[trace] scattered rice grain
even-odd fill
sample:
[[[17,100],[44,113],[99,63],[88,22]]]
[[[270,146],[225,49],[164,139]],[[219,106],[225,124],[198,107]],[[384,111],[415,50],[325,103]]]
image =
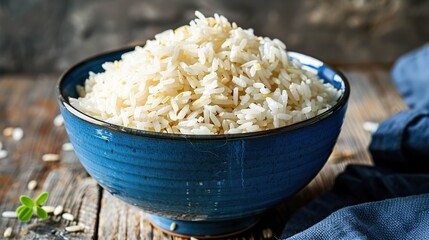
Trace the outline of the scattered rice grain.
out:
[[[48,153],[49,154],[45,154],[42,156],[42,160],[45,162],[55,162],[60,160],[60,156],[58,154]]]
[[[0,159],[6,158],[8,156],[8,152],[5,150],[0,150]]]
[[[55,207],[53,206],[42,206],[42,210],[43,209],[49,214],[53,213],[55,209]]]
[[[65,151],[73,151],[74,149],[73,145],[69,142],[67,142],[62,145],[62,150]]]
[[[367,121],[363,123],[363,129],[368,132],[371,133],[372,133],[376,132],[379,126],[379,123]]]
[[[84,230],[84,226],[83,226],[79,224],[80,225],[69,226],[64,229],[69,233],[82,231]]]
[[[173,223],[171,223],[170,227],[170,231],[174,231],[177,227],[177,225],[174,221]]]
[[[10,238],[12,235],[12,228],[10,227],[8,227],[4,232],[3,236],[6,238]]]
[[[57,216],[63,213],[63,206],[61,205],[59,205],[55,207],[53,214],[56,216]]]
[[[17,218],[17,215],[15,211],[5,211],[3,212],[2,213],[2,217],[7,218]]]
[[[28,190],[32,191],[33,190],[37,187],[37,183],[38,184],[36,180],[31,180],[28,184],[27,186]]]
[[[69,221],[73,221],[74,220],[74,216],[72,214],[68,213],[63,213],[62,216],[62,218]]]
[[[20,141],[23,137],[24,136],[24,132],[22,128],[16,127],[18,128],[14,128],[12,134],[12,139],[16,141]]]
[[[54,126],[59,127],[63,125],[64,124],[64,120],[62,115],[60,114],[59,114],[54,118],[53,122]]]

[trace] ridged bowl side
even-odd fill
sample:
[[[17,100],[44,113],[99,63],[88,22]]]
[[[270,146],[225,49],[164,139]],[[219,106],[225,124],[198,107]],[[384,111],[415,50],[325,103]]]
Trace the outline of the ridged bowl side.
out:
[[[344,91],[341,101],[333,110],[312,120],[277,130],[248,134],[210,137],[204,136],[173,135],[152,133],[113,126],[94,119],[79,112],[68,104],[68,96],[76,97],[75,86],[85,80],[89,71],[99,72],[101,63],[118,59],[126,49],[94,58],[77,65],[66,73],[59,82],[60,108],[70,140],[80,161],[88,172],[103,188],[126,202],[139,207],[152,214],[178,220],[206,220],[213,221],[240,218],[257,214],[277,204],[303,188],[321,169],[332,150],[340,131],[347,105],[348,93],[348,85],[344,77],[326,66],[305,61],[309,67],[317,70],[322,77]],[[293,54],[297,59],[305,55]]]

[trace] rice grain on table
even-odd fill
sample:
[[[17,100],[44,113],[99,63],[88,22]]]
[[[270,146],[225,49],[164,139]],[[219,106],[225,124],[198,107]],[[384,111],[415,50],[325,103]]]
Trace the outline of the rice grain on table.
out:
[[[363,129],[368,132],[372,134],[372,133],[376,132],[379,126],[379,123],[367,121],[363,123]]]
[[[0,159],[6,158],[8,156],[8,152],[5,150],[0,149]]]
[[[64,120],[61,114],[59,114],[54,118],[53,122],[54,126],[59,127],[63,125],[64,121]]]
[[[11,227],[7,227],[3,234],[4,239],[5,238],[9,238],[12,237],[12,231],[13,231]]]
[[[74,216],[72,214],[68,213],[63,213],[62,216],[62,218],[69,221],[73,221],[74,220]]]
[[[142,47],[138,46],[133,51],[123,54],[121,60],[102,64],[105,71],[101,73],[90,73],[84,85],[76,87],[80,98],[70,98],[70,103],[84,113],[113,124],[144,130],[168,133],[199,134],[230,134],[252,132],[281,127],[311,118],[326,111],[337,102],[341,93],[331,85],[324,82],[311,72],[302,69],[301,63],[294,59],[290,59],[286,50],[286,45],[279,40],[256,36],[251,29],[243,29],[230,22],[224,17],[217,14],[209,18],[204,17],[200,12],[196,12],[197,19],[193,20],[187,25],[158,34]]]
[[[56,206],[53,212],[54,215],[57,216],[63,213],[63,206],[61,205],[57,205],[59,206]]]
[[[38,184],[36,180],[31,180],[28,184],[27,186],[28,190],[33,190],[37,187],[37,183]]]
[[[48,154],[44,154],[42,157],[42,160],[45,162],[55,162],[60,160],[60,156],[59,154],[47,153]]]
[[[73,151],[74,149],[73,145],[69,142],[67,142],[62,145],[62,150],[65,151]]]
[[[14,128],[12,132],[12,139],[16,141],[20,141],[23,137],[24,136],[24,132],[22,128],[16,127],[18,128]]]
[[[53,206],[42,206],[42,210],[43,209],[49,214],[53,213],[55,209],[55,207]]]
[[[69,233],[77,232],[82,231],[85,229],[83,225],[72,225],[74,226],[69,226],[64,229]]]
[[[5,211],[3,212],[2,213],[2,217],[7,218],[17,218],[17,213],[14,211]]]

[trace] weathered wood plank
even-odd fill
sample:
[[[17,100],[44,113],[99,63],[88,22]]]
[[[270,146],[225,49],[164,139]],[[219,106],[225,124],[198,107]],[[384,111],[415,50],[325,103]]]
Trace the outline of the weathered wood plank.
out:
[[[131,206],[120,200],[115,198],[105,191],[103,193],[103,198],[101,203],[100,218],[103,221],[100,221],[99,234],[100,239],[106,239],[110,237],[116,239],[147,239],[152,236],[144,235],[152,233],[151,227],[144,217],[144,213],[135,207]]]
[[[51,193],[50,199],[48,200],[47,205],[56,206],[60,205],[64,207],[64,211],[70,213],[74,216],[75,220],[71,222],[61,218],[61,216],[51,216],[48,220],[38,221],[28,226],[24,231],[23,237],[27,239],[37,239],[41,238],[50,239],[58,238],[77,239],[91,239],[95,238],[98,215],[98,210],[100,194],[100,189],[95,180],[86,176],[82,177],[75,174],[67,168],[63,167],[51,171],[47,177],[42,191],[47,191]],[[83,224],[85,228],[84,232],[80,232],[72,234],[67,233],[63,230],[68,225]]]
[[[154,226],[152,226],[145,213],[139,209],[124,202],[114,197],[105,191],[103,193],[102,207],[100,213],[100,226],[98,235],[100,239],[106,239],[110,238],[117,239],[143,239],[164,240],[171,239],[178,240],[185,239],[177,236],[170,236]],[[284,225],[281,223],[285,221],[280,219],[281,215],[274,214],[278,211],[274,209],[269,212],[262,215],[261,220],[255,227],[237,236],[232,237],[227,239],[235,240],[242,239],[262,239],[262,231],[269,228],[280,235]]]
[[[58,112],[55,91],[56,78],[50,76],[42,76],[37,79],[21,76],[5,76],[0,79],[0,130],[9,127],[21,127],[24,131],[24,138],[17,142],[0,134],[0,139],[10,155],[5,159],[0,159],[0,211],[13,210],[19,205],[19,195],[24,194],[36,197],[42,191],[50,192],[50,196],[46,204],[54,206],[63,205],[65,209],[74,215],[77,223],[82,223],[86,226],[85,232],[76,234],[65,234],[64,227],[70,224],[59,216],[50,218],[46,220],[37,220],[33,218],[29,223],[22,223],[14,219],[0,218],[0,234],[8,227],[13,227],[13,237],[18,239],[22,238],[29,239],[55,239],[62,238],[88,239],[96,237],[96,232],[100,197],[100,189],[94,180],[87,175],[73,153],[67,152],[62,154],[63,161],[56,163],[46,163],[41,160],[42,155],[46,153],[60,153],[62,144],[67,138],[63,127],[55,127],[51,122]],[[34,178],[38,183],[38,188],[32,191],[27,189],[27,183]]]
[[[42,108],[43,111],[25,111],[28,107],[35,99],[30,96],[31,87],[25,79],[15,79],[1,79],[0,86],[2,98],[0,100],[2,106],[0,115],[1,115],[0,129],[11,126],[19,126],[23,128],[25,133],[24,137],[21,141],[17,142],[9,138],[0,137],[5,148],[9,153],[8,158],[0,160],[0,175],[7,180],[2,182],[0,194],[1,200],[0,211],[11,210],[15,209],[18,204],[18,198],[20,194],[36,195],[25,188],[31,179],[35,179],[39,173],[43,171],[43,165],[37,164],[36,157],[32,150],[34,149],[35,143],[31,137],[35,133],[35,129],[39,128],[44,118],[43,113],[48,117],[52,110]],[[10,219],[0,219],[0,227],[2,230],[7,226],[12,226],[16,231],[27,225]],[[50,96],[41,90],[41,97]],[[42,87],[47,82],[41,82]]]

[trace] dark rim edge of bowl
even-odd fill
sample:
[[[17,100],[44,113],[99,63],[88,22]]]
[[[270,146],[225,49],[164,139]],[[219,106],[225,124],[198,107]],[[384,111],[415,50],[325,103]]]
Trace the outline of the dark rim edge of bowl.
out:
[[[127,52],[133,50],[136,46],[124,47],[117,49],[100,53],[79,61],[63,73],[61,75],[56,85],[56,93],[58,96],[59,103],[75,110],[78,115],[71,112],[69,112],[82,120],[90,124],[113,131],[123,133],[153,138],[176,140],[221,140],[225,141],[232,140],[238,140],[255,138],[278,134],[291,131],[314,124],[326,118],[332,114],[340,110],[348,101],[350,93],[350,86],[348,80],[342,72],[311,56],[300,53],[299,54],[315,59],[323,63],[323,66],[328,67],[341,77],[344,84],[344,92],[336,104],[326,111],[309,119],[283,127],[253,132],[232,134],[211,135],[183,134],[176,134],[155,132],[137,129],[126,127],[110,123],[100,120],[82,112],[74,107],[69,102],[69,100],[64,97],[61,88],[63,80],[70,72],[84,64],[104,55],[110,54],[121,51]],[[87,121],[79,115],[82,115],[92,120],[91,121]]]

